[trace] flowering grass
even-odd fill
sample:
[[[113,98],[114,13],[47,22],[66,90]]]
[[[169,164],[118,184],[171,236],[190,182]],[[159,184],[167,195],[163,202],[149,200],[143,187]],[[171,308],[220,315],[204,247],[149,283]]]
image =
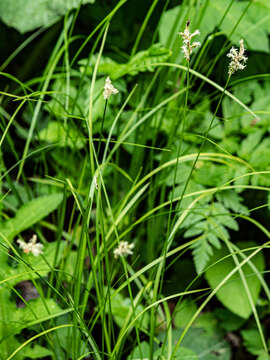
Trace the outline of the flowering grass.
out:
[[[8,86],[1,93],[4,100],[1,107],[2,201],[0,292],[0,358],[9,359],[150,359],[177,359],[238,360],[244,356],[260,360],[269,358],[267,323],[270,297],[267,262],[270,235],[267,226],[270,165],[268,159],[268,119],[254,99],[268,89],[263,75],[246,75],[252,65],[246,53],[257,56],[242,33],[239,50],[234,47],[241,24],[250,5],[244,1],[234,28],[224,34],[218,30],[233,16],[233,1],[229,1],[216,28],[205,34],[203,19],[211,10],[211,4],[175,4],[153,1],[144,15],[132,47],[122,48],[119,38],[116,47],[113,33],[117,23],[117,15],[133,2],[120,1],[84,38],[76,34],[81,12],[68,12],[62,22],[45,67],[36,78],[34,74],[24,82],[8,73],[6,60],[1,67]],[[14,54],[14,59],[33,42],[31,37]],[[156,11],[161,9],[156,32],[151,33]],[[201,42],[192,41],[199,34]],[[199,10],[197,18],[193,10]]]

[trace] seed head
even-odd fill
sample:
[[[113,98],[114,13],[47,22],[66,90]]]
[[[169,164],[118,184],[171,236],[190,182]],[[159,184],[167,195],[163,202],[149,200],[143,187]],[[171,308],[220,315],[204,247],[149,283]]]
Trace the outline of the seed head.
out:
[[[134,244],[132,243],[130,244],[126,241],[120,241],[118,246],[115,250],[114,248],[114,256],[115,258],[129,256],[127,255],[132,255],[133,253],[132,249],[134,248]]]
[[[18,239],[17,242],[19,244],[19,248],[23,250],[26,254],[32,253],[35,256],[39,256],[43,251],[43,244],[39,243],[37,243],[37,236],[38,235],[34,234],[28,243],[27,243],[22,240]]]
[[[229,53],[227,55],[231,60],[228,71],[229,76],[230,76],[239,70],[243,70],[246,66],[247,65],[243,65],[247,62],[248,58],[244,55],[245,52],[244,43],[242,39],[239,41],[240,45],[239,51],[233,47],[231,48]]]
[[[117,94],[119,91],[113,86],[109,77],[107,77],[105,81],[105,83],[103,95],[105,100],[109,99],[109,97],[113,94]]]
[[[201,31],[197,30],[191,34],[189,30],[190,23],[189,19],[186,24],[186,26],[184,32],[177,33],[182,37],[183,41],[183,46],[181,47],[184,54],[185,59],[188,61],[190,61],[190,56],[193,50],[193,49],[197,48],[201,46],[201,43],[199,42],[191,42],[193,37],[200,34],[200,32]]]

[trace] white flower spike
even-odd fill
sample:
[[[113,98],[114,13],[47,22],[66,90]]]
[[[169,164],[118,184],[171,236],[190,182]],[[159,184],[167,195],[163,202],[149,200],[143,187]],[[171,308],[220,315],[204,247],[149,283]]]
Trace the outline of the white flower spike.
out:
[[[114,248],[114,256],[115,258],[129,256],[127,255],[132,255],[133,253],[132,249],[134,248],[134,244],[132,243],[130,244],[126,241],[120,241],[118,246],[115,250]]]
[[[105,83],[103,95],[105,100],[109,99],[112,94],[116,94],[120,92],[113,86],[111,81],[109,77],[107,77],[105,81]]]
[[[193,43],[191,42],[193,37],[197,35],[200,35],[200,31],[198,30],[192,33],[191,34],[189,30],[190,22],[191,21],[187,21],[186,26],[184,32],[177,33],[182,37],[183,41],[183,46],[181,47],[184,54],[185,59],[189,62],[190,60],[190,56],[193,50],[193,49],[197,48],[201,46],[201,43],[199,42],[195,42]]]
[[[246,66],[247,65],[243,65],[247,62],[248,58],[244,55],[245,52],[244,43],[242,39],[240,41],[240,46],[239,51],[233,47],[231,48],[229,53],[227,55],[231,60],[228,71],[229,76],[230,76],[239,70],[243,70]]]
[[[32,253],[34,256],[38,256],[43,253],[43,244],[39,243],[37,243],[37,236],[38,235],[34,234],[27,244],[26,242],[25,242],[19,239],[17,241],[18,245],[19,243],[19,248],[23,250],[26,254]]]

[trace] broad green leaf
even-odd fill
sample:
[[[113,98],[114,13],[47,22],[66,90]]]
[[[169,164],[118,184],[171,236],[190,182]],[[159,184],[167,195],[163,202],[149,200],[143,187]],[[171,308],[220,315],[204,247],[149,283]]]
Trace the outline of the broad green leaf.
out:
[[[195,313],[197,309],[196,303],[194,301],[185,299],[175,308],[173,315],[174,323],[176,327],[183,328],[188,324],[192,317]]]
[[[3,236],[11,240],[18,234],[24,230],[28,229],[33,225],[38,222],[49,214],[57,208],[60,204],[64,196],[60,193],[53,194],[37,198],[27,203],[20,208],[14,218],[11,219],[4,223],[1,232]]]
[[[188,349],[193,352],[194,359],[207,360],[231,360],[231,353],[229,344],[224,340],[224,334],[216,326],[215,333],[207,333],[204,329],[198,328],[190,328],[181,343],[181,347],[178,349],[176,355],[181,348]],[[183,329],[174,329],[172,336],[172,349],[176,345],[178,340],[182,333]],[[160,341],[165,341],[167,334],[164,332],[158,336],[162,340]],[[185,359],[184,357],[179,356],[174,359],[180,360]],[[189,359],[189,357],[186,358]],[[193,357],[190,358],[193,359]]]
[[[27,347],[23,349],[23,356],[27,358],[34,359],[39,359],[44,358],[49,356],[53,356],[53,352],[51,350],[47,349],[44,347],[37,344],[36,343],[33,347],[29,346],[25,346]]]
[[[234,1],[232,6],[226,15],[222,22],[221,21],[232,0],[217,0],[208,2],[207,8],[199,18],[196,24],[196,19],[197,6],[187,8],[186,6],[181,5],[167,11],[162,15],[159,31],[161,43],[167,46],[170,36],[175,38],[175,34],[179,31],[183,31],[184,25],[183,21],[191,18],[195,20],[192,24],[192,31],[196,28],[200,29],[201,35],[198,40],[202,42],[204,38],[215,30],[218,25],[220,25],[220,29],[233,43],[238,44],[240,39],[244,38],[247,48],[256,51],[260,51],[269,52],[268,37],[270,30],[269,21],[270,17],[269,13],[270,3],[263,0],[254,1],[242,18],[242,16],[250,1]],[[182,25],[182,29],[178,28]],[[181,44],[181,39],[178,43]],[[239,18],[241,20],[238,24]]]
[[[131,316],[130,315],[133,311],[132,303],[131,302],[130,298],[125,298],[120,294],[119,293],[115,295],[111,297],[111,299],[110,307],[109,307],[108,303],[106,309],[107,312],[111,311],[114,319],[117,324],[120,328],[125,324],[127,316]],[[135,322],[138,327],[146,329],[149,321],[149,315],[146,313]],[[140,303],[135,309],[135,316],[138,315],[139,314],[143,311],[143,307]],[[111,289],[109,294],[113,295],[115,291]],[[134,315],[132,314],[131,319],[134,317]]]
[[[23,33],[30,31],[43,26],[49,26],[57,21],[70,10],[77,8],[81,4],[94,3],[95,0],[25,0],[0,0],[0,17],[5,24],[14,28],[20,32]]]
[[[21,345],[15,337],[14,335],[19,334],[23,329],[28,327],[32,323],[38,324],[49,318],[51,318],[63,313],[63,310],[57,305],[53,299],[44,299],[43,302],[40,298],[29,301],[29,307],[21,308],[16,308],[15,300],[10,297],[10,290],[2,287],[0,290],[0,352],[1,359],[6,359],[16,349]],[[26,357],[29,358],[38,359],[44,356],[52,355],[50,351],[36,344],[33,347],[30,345],[26,347],[16,355],[16,359],[20,360]],[[45,307],[44,301],[47,303]]]
[[[223,305],[237,315],[247,319],[252,313],[252,309],[242,281],[238,272],[237,272],[223,285],[216,295]],[[224,246],[220,249],[215,251],[210,260],[213,266],[206,271],[206,278],[212,289],[215,289],[221,282],[236,266],[231,256],[223,260],[218,261],[229,254],[228,250]],[[259,294],[261,286],[261,283],[247,263],[241,268],[244,274],[254,303],[256,304]],[[264,258],[261,252],[252,258],[252,262],[260,272],[264,270]],[[238,247],[242,249],[256,246],[256,244],[251,242],[239,242]],[[247,257],[250,252],[244,252]],[[239,256],[239,260],[241,263],[241,259]]]
[[[63,310],[59,306],[53,299],[45,299],[37,298],[29,301],[25,307],[20,308],[16,308],[15,302],[10,305],[10,310],[11,310],[9,322],[6,326],[6,335],[15,335],[20,333],[24,329],[34,324],[36,325],[55,317],[63,315]]]
[[[51,143],[56,143],[58,146],[63,147],[67,146],[71,148],[79,149],[83,148],[84,144],[85,144],[85,140],[81,134],[78,129],[73,126],[66,126],[58,121],[50,121],[47,128],[43,129],[39,134],[39,139],[46,142]]]
[[[149,343],[143,342],[135,348],[128,357],[127,360],[148,360],[150,359],[149,355],[150,349]],[[191,350],[187,348],[183,347],[180,347],[177,351],[175,355],[172,357],[170,357],[170,359],[175,360],[182,360],[186,358],[190,360],[197,360],[199,359],[197,355]],[[167,359],[167,346],[165,346],[164,349],[161,348],[155,351],[153,355],[153,360],[163,360]]]
[[[72,346],[70,346],[74,340],[76,337],[78,341],[78,348],[76,356],[77,359],[84,354],[87,355],[91,354],[91,350],[89,348],[87,340],[83,337],[79,328],[69,327],[62,327],[52,334],[52,337],[54,345],[54,353],[57,360],[64,360],[73,358],[72,351]],[[70,314],[66,314],[56,318],[55,323],[56,326],[60,326],[72,322]],[[83,359],[87,359],[87,356],[81,358]]]

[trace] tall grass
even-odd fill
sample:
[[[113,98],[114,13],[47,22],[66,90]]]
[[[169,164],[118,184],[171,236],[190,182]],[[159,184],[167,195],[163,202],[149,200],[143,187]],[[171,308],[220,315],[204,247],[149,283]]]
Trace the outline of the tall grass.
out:
[[[250,215],[230,212],[229,217],[252,225],[257,234],[263,234],[265,242],[257,246],[241,249],[221,232],[220,236],[229,254],[216,262],[233,259],[234,267],[214,289],[202,280],[205,272],[216,264],[208,264],[202,272],[187,279],[188,284],[170,293],[165,289],[169,276],[177,269],[176,264],[188,258],[192,264],[191,249],[207,234],[194,236],[189,241],[183,236],[186,222],[190,214],[195,214],[205,199],[209,201],[214,195],[230,190],[238,191],[269,192],[268,186],[235,182],[240,179],[254,177],[261,174],[247,162],[221,146],[210,135],[216,120],[233,121],[220,118],[222,101],[227,97],[234,101],[244,113],[255,119],[257,115],[232,92],[234,84],[229,76],[224,84],[216,83],[211,76],[220,57],[225,56],[230,46],[227,41],[206,70],[202,65],[217,35],[208,38],[199,51],[192,54],[190,62],[161,61],[154,64],[152,72],[142,73],[134,81],[126,78],[112,80],[114,85],[119,87],[120,95],[112,95],[103,105],[103,117],[96,120],[95,113],[102,89],[96,93],[103,59],[110,47],[108,40],[115,14],[129,1],[120,1],[85,39],[75,34],[77,14],[68,13],[42,75],[23,82],[6,72],[6,66],[28,47],[36,37],[41,36],[42,30],[30,36],[1,66],[1,75],[10,85],[2,90],[1,121],[2,136],[0,142],[4,160],[9,165],[2,169],[2,223],[16,215],[19,208],[38,196],[59,193],[63,194],[61,204],[36,221],[32,221],[27,228],[11,232],[3,225],[1,232],[1,261],[5,262],[0,278],[0,316],[1,359],[20,359],[41,351],[35,358],[43,358],[42,348],[34,349],[33,344],[42,345],[49,352],[43,355],[55,359],[140,359],[173,359],[196,358],[182,350],[185,337],[203,313],[212,308],[213,299],[223,285],[230,282],[235,274],[241,279],[250,304],[263,350],[269,353],[262,321],[243,268],[248,264],[254,278],[258,278],[268,302],[270,298],[269,287],[261,272],[251,260],[269,246],[269,230],[254,217],[251,208]],[[229,168],[242,167],[245,173],[208,188],[192,189],[189,182],[201,163],[223,164]],[[206,131],[200,134],[190,134],[188,128],[189,115],[205,94],[204,87],[207,83],[212,112]],[[176,340],[174,336],[176,311],[187,298],[197,301],[197,307]],[[23,239],[36,232],[45,252],[38,258],[21,253],[15,241],[18,235]],[[39,294],[39,308],[32,305],[36,300],[27,301],[15,287],[22,280],[32,280]],[[136,54],[148,28],[148,24],[160,1],[153,1],[138,32],[130,55]],[[167,47],[180,49],[181,41],[176,33],[183,31],[189,12],[188,5],[183,21],[175,23]],[[42,137],[43,121],[56,121],[62,134],[50,133],[51,144]],[[113,252],[123,240],[134,246],[132,255],[115,258]],[[163,133],[166,117],[172,108],[176,109],[174,118],[170,124],[169,135]],[[113,96],[121,98],[116,114],[108,120],[109,106],[115,101]],[[4,332],[11,311],[16,311],[14,331]],[[80,73],[77,64],[83,50],[88,54],[86,65]],[[89,84],[84,105],[78,102],[85,82]],[[185,145],[190,135],[196,137],[197,148]],[[56,91],[53,86],[55,79],[62,80],[62,89]],[[26,307],[22,310],[14,305],[16,295]],[[74,95],[71,81],[78,80],[78,94]],[[232,31],[236,30],[251,3],[251,1]],[[220,22],[229,17],[232,1]],[[46,252],[49,244],[56,244],[50,255]],[[19,311],[24,311],[26,327],[23,333],[24,325]],[[200,8],[202,16],[207,10],[207,3]],[[170,176],[174,179],[168,187],[165,180]],[[184,181],[180,190],[178,176],[183,177]],[[196,29],[200,22],[199,18],[191,25]],[[160,16],[167,10],[168,0],[162,9]],[[22,124],[19,117],[23,114],[27,120]],[[183,175],[187,165],[189,169],[188,177]],[[130,355],[137,346],[137,356]],[[5,201],[11,196],[15,198],[11,201]],[[12,309],[9,296],[13,297]],[[204,358],[211,355],[211,348]],[[127,80],[128,91],[124,92]],[[95,53],[95,64],[91,62]]]

